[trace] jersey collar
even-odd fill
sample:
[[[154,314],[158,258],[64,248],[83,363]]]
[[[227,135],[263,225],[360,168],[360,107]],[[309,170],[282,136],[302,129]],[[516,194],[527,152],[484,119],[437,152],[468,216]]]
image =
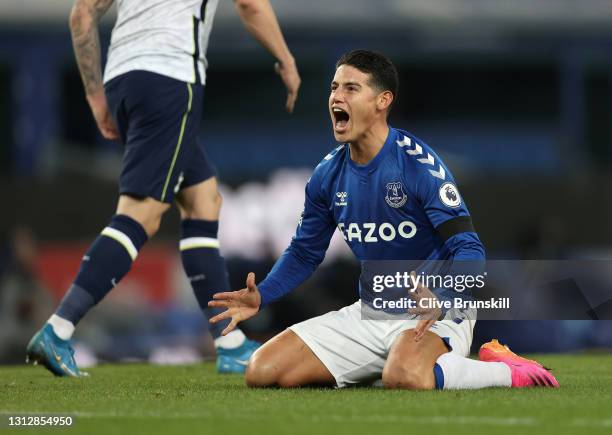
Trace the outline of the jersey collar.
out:
[[[389,152],[396,136],[396,131],[389,125],[389,132],[385,142],[383,146],[373,159],[366,164],[362,165],[355,163],[350,157],[350,147],[347,143],[346,150],[346,158],[350,167],[354,170],[359,173],[365,174],[373,172],[377,169],[380,163]]]

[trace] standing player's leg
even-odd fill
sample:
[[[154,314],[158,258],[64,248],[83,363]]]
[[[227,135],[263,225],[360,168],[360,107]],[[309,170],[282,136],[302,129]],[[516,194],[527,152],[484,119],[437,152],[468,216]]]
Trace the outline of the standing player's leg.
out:
[[[150,198],[140,199],[121,194],[115,215],[103,230],[84,256],[80,269],[73,284],[62,300],[55,313],[49,321],[58,337],[64,340],[70,339],[76,325],[86,313],[102,299],[128,272],[139,251],[147,240],[156,234],[163,214],[170,206]]]
[[[223,309],[208,307],[213,294],[230,290],[227,269],[224,258],[220,255],[218,238],[219,216],[222,199],[219,193],[215,176],[180,190],[176,196],[176,200],[181,216],[181,234],[180,249],[183,266],[193,288],[197,300],[207,320],[220,313]],[[221,373],[244,373],[248,361],[259,344],[246,338],[242,331],[238,328],[223,337],[221,333],[230,321],[209,324],[217,352],[217,370]],[[199,169],[209,164],[204,159]],[[191,178],[187,173],[187,181]]]
[[[157,232],[163,214],[170,206],[150,198],[138,199],[122,194],[119,199],[116,214],[95,240],[84,256],[78,273],[72,285],[47,323],[31,340],[27,350],[27,358],[32,362],[40,362],[56,375],[80,376],[80,372],[74,361],[69,341],[79,321],[118,284],[128,272],[139,251],[148,239]],[[52,352],[52,359],[48,353]]]
[[[203,109],[204,87],[199,85],[193,87],[193,100],[191,106],[191,120],[184,132],[184,149],[181,158],[184,163],[179,175],[176,187],[176,200],[181,216],[181,236],[180,247],[182,263],[193,288],[197,300],[207,320],[220,313],[221,309],[208,307],[208,303],[216,292],[230,291],[227,268],[224,258],[220,255],[218,238],[219,218],[221,203],[216,176],[216,171],[208,156],[204,145],[199,136]],[[253,352],[259,347],[259,343],[246,339],[241,330],[237,329],[226,336],[221,336],[221,332],[230,321],[213,325],[209,323],[209,327],[214,340],[217,354],[217,370],[221,373],[243,373]]]
[[[335,379],[326,367],[317,357],[305,342],[300,339],[296,333],[288,329],[266,342],[253,356],[246,371],[246,382],[249,387],[270,387],[274,386],[286,388],[297,387],[309,385],[332,386],[336,384]]]
[[[128,272],[139,251],[146,241],[156,233],[163,214],[174,200],[174,187],[180,184],[180,175],[189,160],[185,152],[185,139],[193,135],[192,130],[198,125],[191,110],[194,99],[201,95],[201,87],[144,71],[132,71],[115,78],[104,85],[110,109],[125,147],[125,151],[120,179],[120,196],[115,216],[94,242],[85,255],[75,281],[48,322],[31,340],[27,349],[28,360],[40,362],[56,375],[65,376],[78,376],[80,372],[74,362],[73,353],[69,340],[78,321],[110,291]]]
[[[495,361],[478,361],[463,356],[456,352],[449,352],[443,340],[437,335],[430,331],[417,343],[414,338],[415,334],[414,329],[408,329],[399,334],[391,348],[383,373],[382,379],[385,387],[421,390],[442,389],[476,389],[492,387],[558,386],[557,382],[549,372],[537,363],[526,360],[513,364]]]

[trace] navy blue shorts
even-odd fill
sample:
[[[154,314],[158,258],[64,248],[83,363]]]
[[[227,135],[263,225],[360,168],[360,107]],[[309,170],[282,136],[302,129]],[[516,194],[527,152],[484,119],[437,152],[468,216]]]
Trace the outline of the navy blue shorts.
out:
[[[115,120],[122,140],[125,145],[122,170],[120,178],[120,193],[142,198],[151,197],[162,202],[171,203],[175,195],[180,189],[194,185],[216,175],[215,171],[198,136],[201,122],[204,86],[196,84],[191,84],[150,72],[142,71],[132,71],[112,79],[105,86],[105,91],[111,113]]]

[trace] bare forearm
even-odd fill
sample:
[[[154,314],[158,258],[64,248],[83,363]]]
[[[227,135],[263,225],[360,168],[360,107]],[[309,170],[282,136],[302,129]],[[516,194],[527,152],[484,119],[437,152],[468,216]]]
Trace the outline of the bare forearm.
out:
[[[289,50],[285,41],[275,14],[268,0],[236,0],[235,2],[238,13],[246,29],[282,64],[293,63],[294,59]]]
[[[71,12],[70,19],[70,27],[74,52],[84,87],[87,95],[92,95],[101,91],[103,87],[102,81],[101,58],[98,27],[98,23],[103,14],[108,10],[113,0],[76,0]]]

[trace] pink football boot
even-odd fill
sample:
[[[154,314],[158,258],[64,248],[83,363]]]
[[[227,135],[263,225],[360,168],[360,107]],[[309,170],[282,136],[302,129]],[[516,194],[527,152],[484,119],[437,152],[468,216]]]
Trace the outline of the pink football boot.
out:
[[[482,345],[479,352],[479,358],[481,361],[494,362],[502,362],[508,366],[511,370],[512,388],[537,387],[549,387],[558,388],[559,384],[550,371],[536,361],[527,359],[519,356],[513,352],[506,346],[499,343],[497,339],[496,339]]]

